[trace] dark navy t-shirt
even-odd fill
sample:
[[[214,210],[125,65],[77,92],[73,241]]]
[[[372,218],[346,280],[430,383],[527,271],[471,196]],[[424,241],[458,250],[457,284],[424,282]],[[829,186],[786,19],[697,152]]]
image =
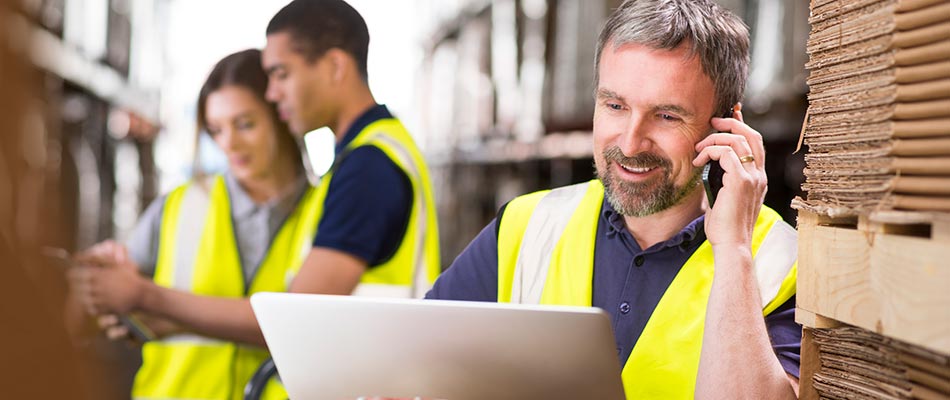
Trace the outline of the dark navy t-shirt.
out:
[[[705,240],[704,217],[699,217],[667,241],[642,249],[625,226],[622,216],[604,200],[596,233],[592,305],[606,311],[610,317],[615,336],[618,356],[622,366],[626,362],[659,301],[683,265]],[[497,219],[490,222],[439,278],[425,298],[477,301],[497,301],[497,223]],[[799,377],[801,328],[794,320],[795,300],[794,296],[764,319],[773,349],[786,372]]]
[[[344,149],[365,127],[378,120],[394,117],[384,105],[376,105],[363,113],[348,129],[343,139],[336,146],[337,161],[324,204],[323,215],[313,242],[314,247],[330,248],[350,254],[367,262],[369,266],[382,264],[394,255],[400,244],[407,226],[412,204],[413,194],[411,183],[407,175],[381,150],[374,146],[362,146],[345,154]]]

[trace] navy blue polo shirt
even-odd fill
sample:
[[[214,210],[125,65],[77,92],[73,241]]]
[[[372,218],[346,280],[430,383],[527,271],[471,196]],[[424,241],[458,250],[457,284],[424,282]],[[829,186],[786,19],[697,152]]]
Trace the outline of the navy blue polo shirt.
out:
[[[347,153],[343,151],[365,127],[381,119],[394,118],[385,105],[375,105],[358,117],[348,129],[342,140],[337,143],[335,150],[337,161],[324,204],[323,216],[313,241],[313,246],[334,249],[362,259],[370,266],[378,265],[387,261],[394,255],[400,244],[408,224],[412,204],[413,192],[409,178],[383,151],[374,146],[361,146]]]
[[[704,217],[699,217],[667,241],[642,249],[625,226],[623,218],[605,199],[596,232],[592,305],[606,311],[609,315],[615,335],[618,355],[622,366],[626,362],[660,299],[683,265],[705,240]],[[432,299],[444,299],[478,301],[497,301],[497,217],[479,234],[440,277],[426,297]],[[799,377],[801,327],[794,320],[795,298],[793,297],[765,318],[773,349],[786,372]]]

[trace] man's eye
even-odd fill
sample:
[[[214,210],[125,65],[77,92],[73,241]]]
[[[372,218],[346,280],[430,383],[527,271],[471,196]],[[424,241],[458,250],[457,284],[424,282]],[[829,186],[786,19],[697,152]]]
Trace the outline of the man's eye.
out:
[[[613,110],[622,110],[623,107],[621,105],[613,103],[606,103],[607,107]]]
[[[661,119],[668,121],[677,121],[679,118],[670,114],[661,113],[659,116]]]

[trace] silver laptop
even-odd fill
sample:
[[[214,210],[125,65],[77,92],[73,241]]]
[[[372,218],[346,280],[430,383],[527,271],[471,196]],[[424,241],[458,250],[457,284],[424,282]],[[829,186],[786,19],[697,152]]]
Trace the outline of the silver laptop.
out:
[[[291,399],[350,399],[362,397],[417,397],[455,400],[478,399],[623,399],[620,366],[608,318],[603,311],[595,308],[538,306],[430,300],[386,299],[279,293],[262,293],[251,296],[251,303],[282,380]]]

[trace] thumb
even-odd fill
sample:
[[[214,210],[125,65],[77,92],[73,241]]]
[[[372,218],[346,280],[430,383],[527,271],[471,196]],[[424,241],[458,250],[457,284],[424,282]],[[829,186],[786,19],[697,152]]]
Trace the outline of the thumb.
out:
[[[114,258],[117,264],[122,265],[127,264],[129,260],[128,249],[124,245],[118,244],[114,246],[113,254]]]

